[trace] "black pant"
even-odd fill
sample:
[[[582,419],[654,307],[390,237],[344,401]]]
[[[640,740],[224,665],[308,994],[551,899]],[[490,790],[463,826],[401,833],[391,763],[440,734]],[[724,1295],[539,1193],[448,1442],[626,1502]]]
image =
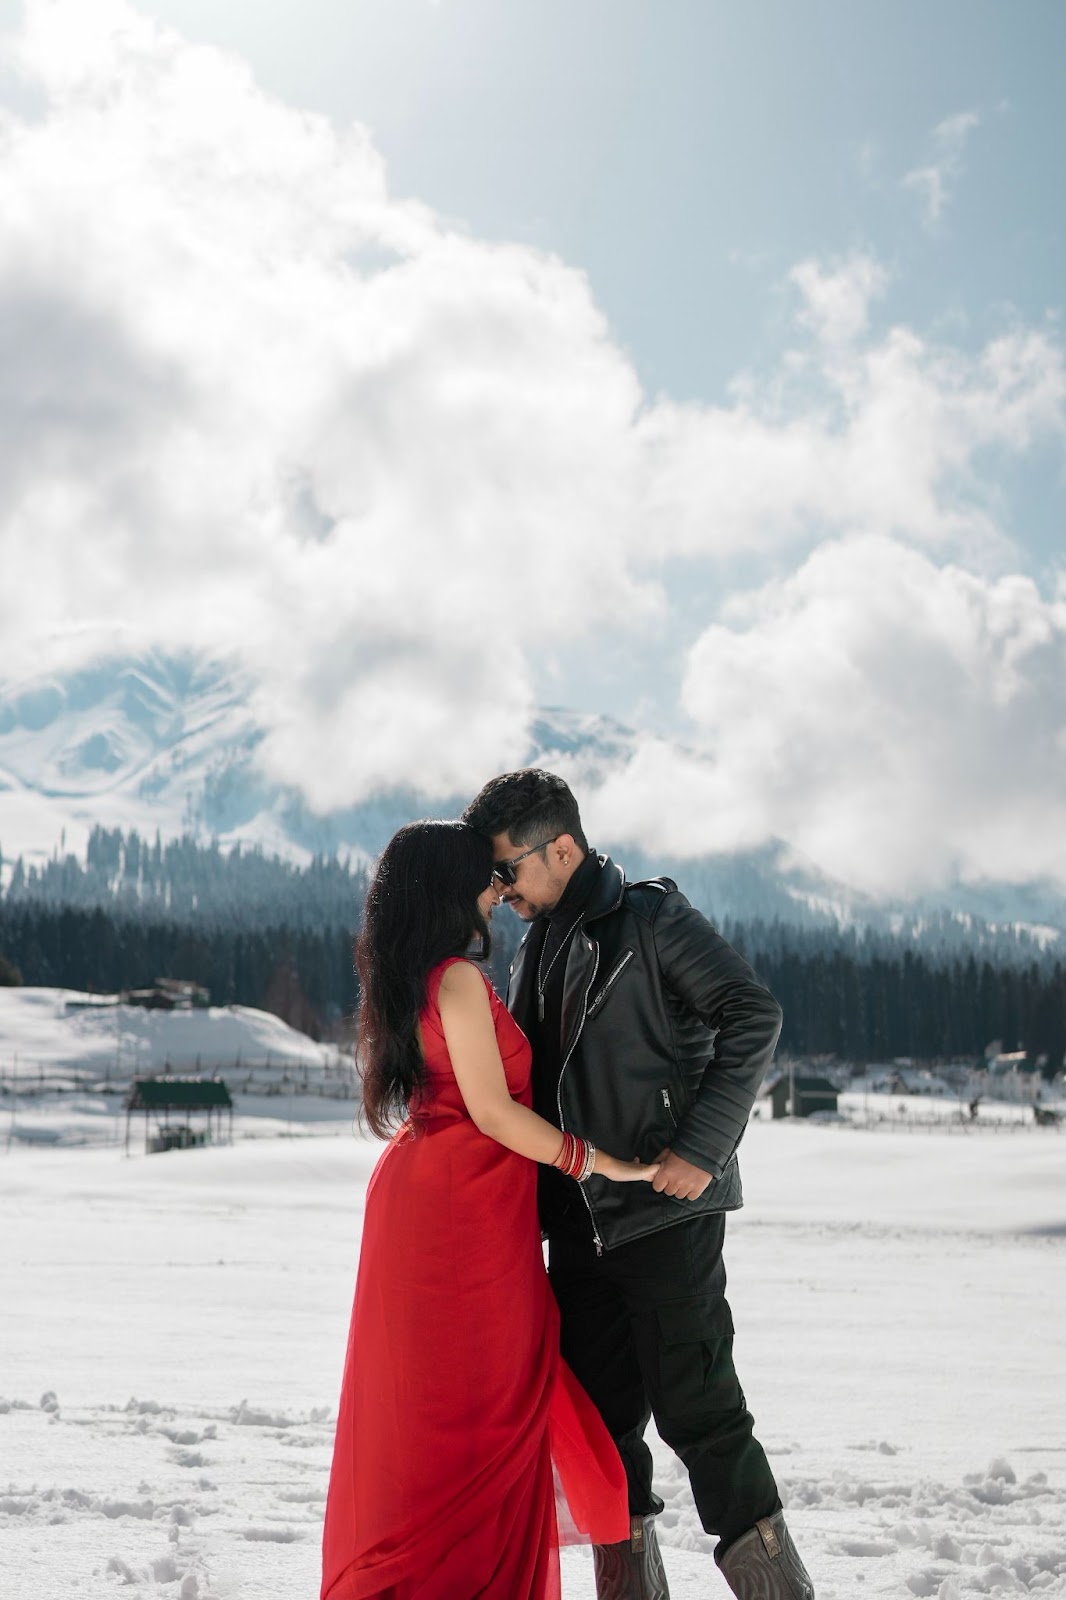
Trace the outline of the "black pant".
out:
[[[643,1436],[652,1414],[659,1434],[687,1466],[694,1500],[706,1532],[719,1535],[722,1549],[781,1506],[776,1484],[748,1412],[732,1359],[733,1323],[725,1295],[726,1276],[722,1257],[725,1217],[715,1214],[698,1217],[596,1255],[593,1240],[561,1233],[549,1237],[549,1273],[561,1313],[561,1353],[597,1406],[620,1452],[628,1478],[631,1514],[645,1515],[663,1508],[652,1490],[652,1458]]]

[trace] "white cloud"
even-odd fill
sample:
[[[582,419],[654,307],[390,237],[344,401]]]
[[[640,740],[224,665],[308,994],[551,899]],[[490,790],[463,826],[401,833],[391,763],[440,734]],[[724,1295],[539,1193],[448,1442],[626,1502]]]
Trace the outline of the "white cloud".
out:
[[[1053,878],[1066,886],[1066,575],[1055,599],[1045,600],[1026,576],[985,580],[882,537],[826,543],[796,573],[732,600],[724,621],[708,628],[689,654],[682,697],[699,736],[692,756],[677,757],[650,742],[598,798],[598,825],[613,836],[644,838],[657,825],[675,848],[694,854],[781,840],[832,875],[874,894],[924,888],[959,874],[964,880]]]
[[[823,275],[815,262],[804,262],[792,277],[805,296],[799,319],[818,330],[813,347],[794,350],[773,383],[743,387],[732,405],[711,408],[661,402],[637,423],[646,451],[646,512],[665,553],[718,556],[787,547],[839,532],[883,533],[978,560],[1009,560],[1010,550],[998,517],[997,474],[983,456],[989,450],[1024,452],[1043,436],[1063,439],[1066,371],[1061,346],[1049,332],[1022,328],[997,338],[975,356],[932,344],[903,325],[878,336],[862,337],[870,296],[885,281],[870,262],[861,258]]]
[[[1020,327],[973,355],[933,344],[905,326],[874,327],[888,275],[869,254],[795,266],[795,342],[774,372],[746,379],[720,407],[648,402],[580,273],[542,252],[466,236],[416,201],[395,199],[366,129],[338,130],[263,93],[239,59],[188,43],[121,0],[29,0],[16,54],[41,103],[32,116],[0,111],[0,560],[0,675],[36,668],[43,637],[60,634],[77,654],[119,629],[158,644],[237,653],[258,685],[270,767],[322,808],[352,802],[389,783],[461,791],[520,756],[546,662],[652,626],[660,637],[677,628],[661,585],[668,564],[684,560],[707,593],[722,592],[723,563],[739,553],[771,572],[785,558],[801,562],[826,537],[921,546],[963,562],[1009,551],[985,457],[1062,434],[1066,396],[1062,346],[1051,332]],[[743,796],[744,764],[715,750],[678,776],[718,842],[737,844],[778,824]],[[734,620],[703,636],[693,661],[736,638],[789,682],[792,660],[755,650],[763,634]],[[792,579],[800,595],[817,555]]]
[[[889,277],[879,262],[864,253],[855,253],[828,271],[815,260],[808,259],[794,267],[789,278],[800,289],[804,302],[799,314],[800,323],[813,329],[820,338],[830,345],[851,342],[867,331],[870,302],[884,294]]]
[[[964,152],[969,136],[980,123],[980,118],[975,111],[966,111],[947,117],[934,128],[932,136],[932,155],[928,162],[909,171],[902,180],[903,187],[914,192],[919,199],[923,221],[931,229],[939,222],[951,198],[954,186],[964,169]]]
[[[579,274],[529,249],[481,243],[448,230],[423,206],[389,198],[380,159],[360,127],[343,134],[260,93],[240,61],[184,41],[120,3],[31,3],[19,59],[48,97],[43,121],[4,120],[0,200],[0,296],[6,349],[0,398],[8,450],[0,480],[0,518],[22,581],[0,601],[4,666],[16,671],[41,630],[104,616],[131,617],[158,641],[235,649],[256,668],[276,731],[265,756],[326,806],[400,777],[441,788],[475,780],[488,756],[520,752],[532,697],[527,651],[615,614],[654,610],[658,592],[625,561],[632,461],[627,439],[640,391]]]

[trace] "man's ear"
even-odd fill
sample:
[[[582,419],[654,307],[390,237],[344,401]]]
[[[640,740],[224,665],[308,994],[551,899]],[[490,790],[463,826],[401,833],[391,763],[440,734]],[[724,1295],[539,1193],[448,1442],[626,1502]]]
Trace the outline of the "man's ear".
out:
[[[558,836],[555,842],[559,855],[560,864],[565,867],[572,863],[577,849],[576,841],[568,832]]]

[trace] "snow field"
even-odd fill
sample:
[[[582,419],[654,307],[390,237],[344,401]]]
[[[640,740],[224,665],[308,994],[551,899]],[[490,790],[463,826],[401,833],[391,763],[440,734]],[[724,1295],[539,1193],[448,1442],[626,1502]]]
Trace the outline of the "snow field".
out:
[[[177,1073],[204,1067],[204,1071],[270,1062],[277,1068],[336,1069],[340,1054],[335,1046],[319,1044],[270,1013],[244,1006],[160,1010],[115,1003],[116,997],[52,988],[27,986],[0,989],[0,1074],[10,1081],[25,1080],[29,1088],[37,1075],[67,1072],[79,1082],[104,1079],[126,1081],[140,1073],[160,1073],[168,1065]]]
[[[347,1121],[337,1137],[271,1139],[125,1160],[116,1149],[12,1145],[0,1162],[0,1594],[32,1600],[70,1594],[209,1600],[304,1600],[317,1594],[319,1535],[366,1183],[381,1147],[352,1135]],[[748,1207],[731,1221],[727,1251],[739,1373],[786,1499],[789,1521],[823,1600],[871,1596],[1066,1595],[1066,1434],[1061,1377],[1066,1340],[1066,1138],[1036,1131],[1006,1138],[868,1131],[809,1124],[754,1122],[742,1151]],[[679,1464],[656,1440],[657,1485],[667,1505],[659,1526],[674,1600],[726,1596]],[[589,1551],[562,1552],[567,1600],[590,1600],[593,1590]]]

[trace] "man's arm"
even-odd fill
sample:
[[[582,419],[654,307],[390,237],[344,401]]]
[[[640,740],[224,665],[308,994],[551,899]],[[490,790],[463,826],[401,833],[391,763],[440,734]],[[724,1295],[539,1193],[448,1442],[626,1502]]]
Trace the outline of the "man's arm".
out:
[[[684,1004],[707,1025],[717,1030],[713,1058],[708,1062],[699,1089],[687,1107],[669,1147],[678,1161],[719,1178],[744,1131],[759,1087],[772,1060],[783,1020],[780,1006],[744,960],[679,892],[671,892],[664,900],[653,925],[658,961],[664,982]],[[694,1199],[694,1181],[667,1157],[654,1187]]]

